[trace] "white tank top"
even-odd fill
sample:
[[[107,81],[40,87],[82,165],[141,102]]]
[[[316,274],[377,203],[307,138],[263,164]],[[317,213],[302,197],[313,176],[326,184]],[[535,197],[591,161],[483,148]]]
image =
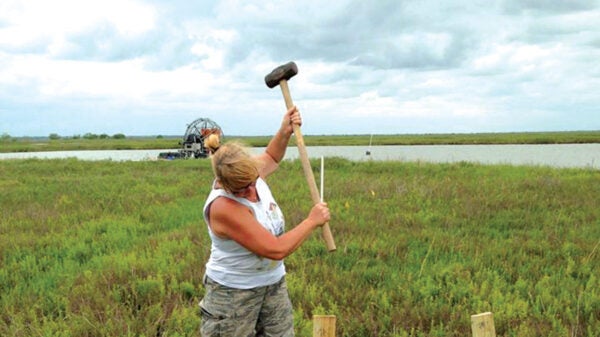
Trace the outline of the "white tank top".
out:
[[[256,255],[231,239],[223,239],[214,234],[209,226],[207,226],[212,243],[210,256],[206,266],[206,275],[218,283],[235,289],[249,289],[257,287],[271,285],[279,281],[285,274],[285,267],[282,260],[273,260]],[[256,188],[259,198],[259,202],[251,202],[244,198],[238,198],[222,189],[216,189],[214,186],[207,199],[203,211],[205,222],[209,225],[209,207],[214,200],[219,197],[226,197],[236,201],[250,208],[258,222],[275,236],[283,235],[285,222],[282,213],[273,197],[269,187],[263,179],[258,178]]]

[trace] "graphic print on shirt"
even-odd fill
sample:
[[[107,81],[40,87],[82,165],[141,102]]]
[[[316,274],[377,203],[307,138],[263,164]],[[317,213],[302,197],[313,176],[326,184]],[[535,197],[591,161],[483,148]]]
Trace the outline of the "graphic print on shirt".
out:
[[[279,236],[283,234],[284,230],[284,224],[283,215],[278,206],[275,202],[271,202],[268,209],[267,214],[268,219],[269,219],[272,226],[274,236]]]

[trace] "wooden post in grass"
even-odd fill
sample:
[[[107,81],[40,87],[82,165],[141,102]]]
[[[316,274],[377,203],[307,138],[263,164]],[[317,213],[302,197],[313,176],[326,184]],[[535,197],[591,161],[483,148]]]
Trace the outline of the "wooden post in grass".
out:
[[[471,316],[472,330],[473,337],[496,337],[495,328],[494,326],[493,315],[491,312],[487,312]]]
[[[313,337],[335,337],[336,323],[336,315],[313,315]]]

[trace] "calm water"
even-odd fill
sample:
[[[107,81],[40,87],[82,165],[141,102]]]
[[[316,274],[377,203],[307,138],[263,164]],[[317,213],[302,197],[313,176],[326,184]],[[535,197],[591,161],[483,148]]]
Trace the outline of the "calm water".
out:
[[[487,164],[536,165],[558,167],[579,167],[600,169],[600,144],[552,144],[550,145],[434,145],[412,146],[374,146],[370,148],[363,146],[322,146],[308,147],[307,151],[310,157],[317,158],[322,156],[329,157],[341,157],[356,161],[373,160],[386,160],[417,161],[441,163],[458,162],[464,161]],[[66,151],[44,152],[14,153],[0,153],[0,159],[29,158],[76,158],[84,160],[106,160],[123,161],[156,160],[159,153],[172,150],[104,150],[100,151]],[[298,159],[298,150],[294,147],[289,147],[285,159]],[[265,148],[253,148],[254,153],[262,152]],[[370,150],[371,155],[366,155],[366,150]]]

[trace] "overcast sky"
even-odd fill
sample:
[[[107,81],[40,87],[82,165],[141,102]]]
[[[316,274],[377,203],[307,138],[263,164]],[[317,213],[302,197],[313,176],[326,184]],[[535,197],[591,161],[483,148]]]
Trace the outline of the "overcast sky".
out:
[[[300,71],[289,83],[291,95],[304,116],[303,133],[309,135],[332,134],[380,134],[600,130],[600,0],[451,0],[304,1],[82,0],[0,0],[0,133],[15,136],[82,135],[86,133],[138,135],[183,135],[188,124],[198,118],[210,118],[221,126],[226,135],[269,135],[276,131],[285,108],[280,88],[268,89],[264,82],[265,75],[284,62],[295,61]]]

